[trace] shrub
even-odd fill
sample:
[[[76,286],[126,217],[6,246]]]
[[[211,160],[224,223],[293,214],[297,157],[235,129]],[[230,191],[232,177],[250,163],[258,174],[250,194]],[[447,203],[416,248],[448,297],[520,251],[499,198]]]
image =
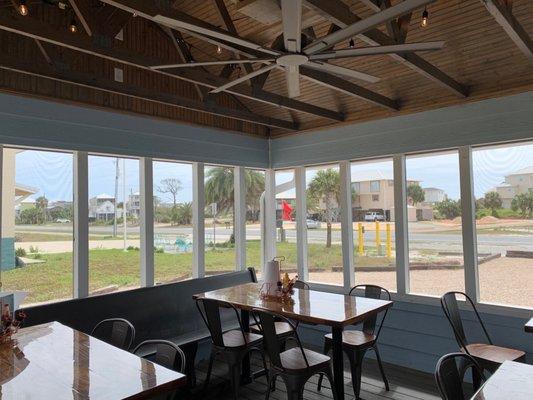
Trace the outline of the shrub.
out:
[[[15,256],[18,257],[25,257],[27,254],[26,250],[23,248],[17,248],[15,251]]]

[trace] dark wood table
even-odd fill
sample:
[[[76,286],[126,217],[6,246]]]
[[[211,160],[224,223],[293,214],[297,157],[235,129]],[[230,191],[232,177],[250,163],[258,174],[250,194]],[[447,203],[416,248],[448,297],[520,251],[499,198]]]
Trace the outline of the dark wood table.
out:
[[[280,314],[291,319],[314,324],[330,326],[332,330],[333,340],[333,361],[334,383],[340,399],[344,399],[344,380],[342,342],[342,334],[344,327],[359,323],[383,310],[391,307],[393,303],[389,301],[309,290],[296,290],[293,296],[294,303],[291,304],[273,300],[263,300],[259,294],[261,284],[255,283],[250,283],[195,295],[194,298],[201,297],[229,302],[241,310],[243,323],[249,322],[249,311],[255,308],[263,309]]]
[[[10,342],[0,344],[0,396],[1,400],[22,399],[145,399],[161,393],[166,393],[186,384],[186,376],[153,363],[57,322],[54,322],[21,329]]]
[[[532,333],[533,333],[533,318],[532,318],[525,324],[524,328],[525,332]]]
[[[501,400],[505,399],[520,400],[530,400],[533,396],[533,366],[527,364],[510,361],[505,361],[498,369],[485,383],[470,400]]]

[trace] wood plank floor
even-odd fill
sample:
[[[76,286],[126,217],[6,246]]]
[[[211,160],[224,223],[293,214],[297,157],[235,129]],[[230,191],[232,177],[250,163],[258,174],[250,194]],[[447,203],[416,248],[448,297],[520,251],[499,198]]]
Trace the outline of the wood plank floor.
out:
[[[391,365],[384,365],[390,386],[390,392],[385,391],[376,363],[370,359],[365,359],[362,382],[361,398],[365,400],[404,400],[408,399],[423,400],[440,400],[432,375]],[[217,361],[214,366],[212,378],[208,390],[202,391],[203,384],[207,368],[207,363],[201,363],[197,371],[197,387],[190,392],[179,397],[186,399],[233,399],[229,384],[225,379],[226,367],[222,361]],[[266,388],[266,377],[258,377],[255,381],[240,388],[239,399],[248,400],[259,400],[265,398]],[[317,384],[318,376],[315,376],[307,383],[303,398],[313,400],[327,400],[333,398],[329,382],[324,379],[324,386],[321,391],[317,391]],[[276,390],[270,394],[270,400],[283,400],[288,398],[283,382],[278,378]],[[345,399],[350,400],[354,399],[349,369],[345,368]],[[261,368],[258,360],[252,360],[253,371]]]

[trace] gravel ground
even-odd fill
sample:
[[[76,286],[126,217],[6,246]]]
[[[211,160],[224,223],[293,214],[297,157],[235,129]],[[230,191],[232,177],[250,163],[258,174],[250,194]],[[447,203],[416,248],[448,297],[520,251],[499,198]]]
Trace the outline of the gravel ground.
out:
[[[490,261],[479,266],[481,301],[526,307],[533,307],[533,259],[508,258],[504,257]],[[423,270],[411,271],[411,293],[439,296],[450,290],[457,290],[464,291],[464,272],[461,268],[457,270]],[[356,283],[378,284],[392,291],[396,290],[395,272],[356,272]],[[310,273],[310,281],[321,283],[342,284],[342,273],[324,272],[326,273]]]

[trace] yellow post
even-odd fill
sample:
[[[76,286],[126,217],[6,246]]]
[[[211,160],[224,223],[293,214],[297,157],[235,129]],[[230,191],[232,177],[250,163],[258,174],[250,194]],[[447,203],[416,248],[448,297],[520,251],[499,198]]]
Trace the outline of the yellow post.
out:
[[[392,254],[391,243],[391,229],[390,224],[389,222],[386,226],[386,254],[388,258],[391,258]]]
[[[361,222],[359,222],[358,225],[358,251],[360,256],[363,256],[364,254],[364,241],[363,226]]]
[[[381,254],[381,250],[380,231],[380,225],[379,221],[375,221],[376,240],[374,241],[376,242],[377,254],[379,255]]]

